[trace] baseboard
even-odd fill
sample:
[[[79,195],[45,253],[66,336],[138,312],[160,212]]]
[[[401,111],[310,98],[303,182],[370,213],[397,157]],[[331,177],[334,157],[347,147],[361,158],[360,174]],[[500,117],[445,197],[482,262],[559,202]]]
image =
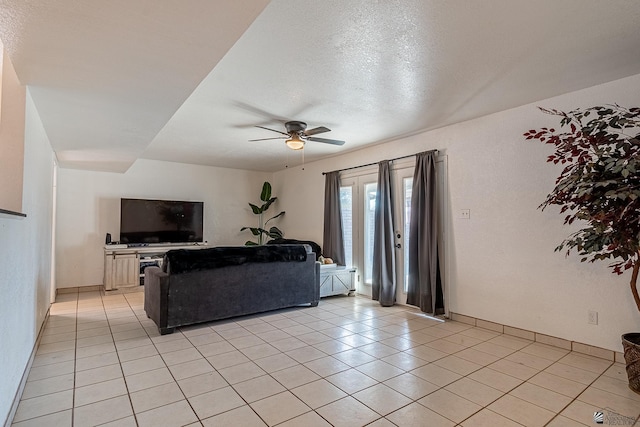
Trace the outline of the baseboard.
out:
[[[11,427],[12,423],[23,393],[27,380],[29,374],[42,337],[45,326],[47,323],[50,313],[51,304],[45,315],[36,339],[30,356],[24,370],[18,389],[15,394],[13,402],[4,424],[4,427]]]
[[[141,286],[124,287],[112,290],[104,291],[103,294],[106,295],[112,295],[125,294],[139,292],[144,292],[144,285],[139,285]]]
[[[129,293],[140,292],[144,292],[144,285],[138,286],[125,287],[107,291],[103,285],[94,285],[90,286],[74,287],[60,288],[56,289],[56,295],[69,294],[73,294],[85,292],[99,292],[104,295],[113,295]]]
[[[105,288],[104,287],[103,285],[94,285],[90,286],[73,287],[61,288],[57,288],[56,290],[56,294],[66,294],[84,292],[92,292],[101,291]]]
[[[486,329],[504,334],[518,337],[583,354],[592,356],[619,363],[624,363],[624,358],[623,353],[594,346],[574,341],[564,339],[540,333],[539,332],[526,330],[507,325],[496,323],[461,314],[450,312],[450,317],[452,320]]]

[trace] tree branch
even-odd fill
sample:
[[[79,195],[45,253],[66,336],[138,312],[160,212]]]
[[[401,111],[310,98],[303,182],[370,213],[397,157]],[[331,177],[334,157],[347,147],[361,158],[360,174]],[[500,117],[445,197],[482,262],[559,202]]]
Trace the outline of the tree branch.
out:
[[[637,253],[639,258],[635,262],[630,283],[632,293],[637,307],[640,312],[640,296],[638,292],[637,283],[638,275],[640,268],[640,249]]]

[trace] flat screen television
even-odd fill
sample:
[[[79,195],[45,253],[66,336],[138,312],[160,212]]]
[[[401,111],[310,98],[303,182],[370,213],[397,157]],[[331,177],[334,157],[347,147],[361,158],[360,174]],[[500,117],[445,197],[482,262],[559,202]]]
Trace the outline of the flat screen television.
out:
[[[203,242],[203,202],[137,199],[121,198],[120,244],[151,244],[176,243]]]

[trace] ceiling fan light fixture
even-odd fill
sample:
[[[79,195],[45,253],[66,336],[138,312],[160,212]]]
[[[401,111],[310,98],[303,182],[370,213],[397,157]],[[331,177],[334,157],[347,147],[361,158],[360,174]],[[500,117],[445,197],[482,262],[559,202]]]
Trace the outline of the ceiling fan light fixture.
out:
[[[267,138],[253,139],[248,141],[261,141],[279,139],[277,140],[285,139],[285,143],[291,150],[300,150],[304,149],[306,142],[310,141],[341,146],[345,144],[345,141],[316,137],[315,135],[331,131],[325,125],[307,130],[307,125],[305,122],[297,121],[289,121],[284,123],[286,132],[258,125],[254,126],[259,128],[280,134],[282,136]]]
[[[294,150],[298,150],[303,149],[304,145],[304,141],[302,140],[298,134],[292,134],[290,138],[285,141],[286,145],[290,148]]]

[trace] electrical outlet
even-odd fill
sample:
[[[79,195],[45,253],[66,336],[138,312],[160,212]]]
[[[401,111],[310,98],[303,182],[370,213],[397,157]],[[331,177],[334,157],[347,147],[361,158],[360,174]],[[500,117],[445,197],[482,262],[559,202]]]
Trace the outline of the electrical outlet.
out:
[[[470,209],[461,209],[460,212],[460,218],[463,219],[470,219]]]
[[[598,325],[598,312],[593,310],[589,310],[588,313],[588,324],[597,325]]]

